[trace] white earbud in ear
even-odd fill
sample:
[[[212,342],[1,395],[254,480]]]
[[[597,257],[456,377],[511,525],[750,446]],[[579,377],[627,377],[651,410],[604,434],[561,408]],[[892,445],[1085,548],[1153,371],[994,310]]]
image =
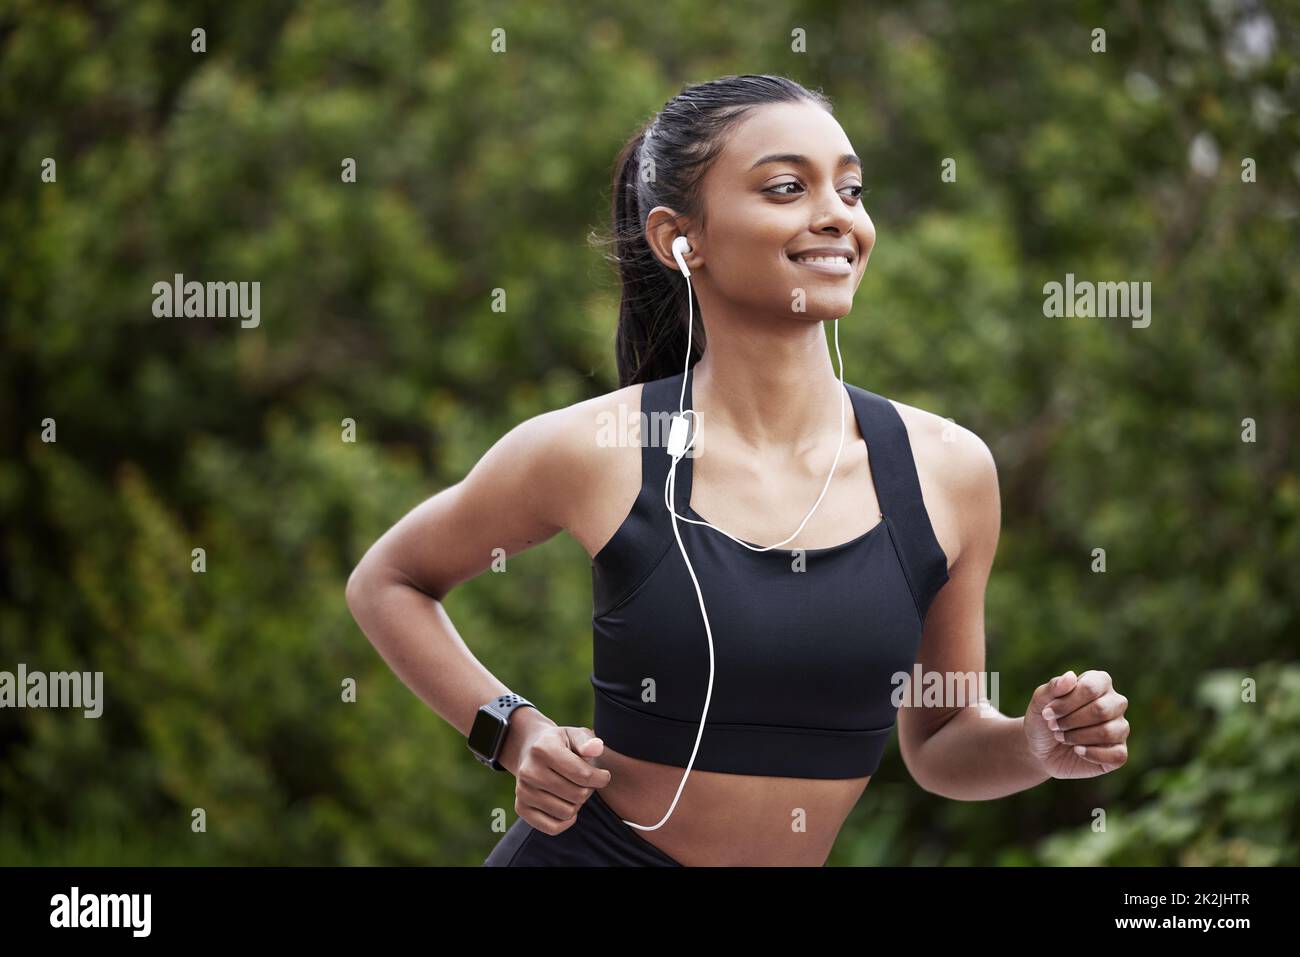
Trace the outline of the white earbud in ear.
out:
[[[691,251],[691,247],[686,237],[680,235],[673,240],[672,247],[672,252],[679,268],[685,277],[690,277],[690,271],[685,261],[684,255]]]

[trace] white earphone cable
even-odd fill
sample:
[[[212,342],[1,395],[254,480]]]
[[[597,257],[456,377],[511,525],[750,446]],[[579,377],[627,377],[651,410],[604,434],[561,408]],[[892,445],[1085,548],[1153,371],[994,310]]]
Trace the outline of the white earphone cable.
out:
[[[844,391],[843,363],[838,340],[838,317],[834,322],[834,336],[837,356],[840,368],[841,398],[841,422],[840,443],[828,477],[818,498],[795,532],[782,541],[769,546],[757,547],[736,537],[707,521],[692,519],[675,512],[675,471],[677,463],[694,444],[698,430],[693,430],[682,456],[675,457],[670,472],[664,495],[665,506],[677,520],[708,527],[713,529],[752,551],[761,552],[781,547],[799,534],[818,508],[828,489],[843,450],[846,432],[845,403],[847,396]],[[690,415],[699,420],[698,414],[694,409],[684,410],[685,377],[679,402],[679,415]],[[691,336],[688,331],[688,357]]]
[[[689,761],[669,808],[658,823],[648,826],[624,820],[628,826],[645,831],[658,829],[667,821],[675,809],[695,760],[706,723],[713,685],[715,662],[712,632],[697,576],[689,559],[678,528],[678,520],[710,527],[753,551],[766,551],[779,547],[797,536],[815,512],[828,489],[843,448],[845,432],[845,410],[844,401],[847,397],[844,387],[843,362],[838,339],[838,318],[834,319],[835,345],[840,370],[841,426],[840,444],[826,482],[816,502],[794,533],[783,541],[771,546],[756,547],[735,537],[706,521],[697,521],[678,514],[674,509],[676,465],[695,443],[699,429],[692,429],[689,440],[679,454],[674,454],[665,485],[665,505],[672,518],[673,532],[694,586],[704,623],[709,646],[709,678],[701,721]],[[683,417],[688,414],[695,416],[698,426],[699,416],[694,409],[683,409],[693,334],[693,298],[688,269],[683,269],[688,289],[688,339],[682,389],[679,398],[679,415]]]

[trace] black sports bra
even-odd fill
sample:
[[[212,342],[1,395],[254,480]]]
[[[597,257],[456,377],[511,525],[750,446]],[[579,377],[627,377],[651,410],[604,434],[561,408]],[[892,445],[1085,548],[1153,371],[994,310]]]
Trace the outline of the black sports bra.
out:
[[[678,520],[677,526],[698,581],[713,633],[715,672],[708,717],[692,769],[741,774],[811,778],[851,778],[874,774],[896,720],[895,674],[910,673],[917,658],[925,615],[934,596],[948,580],[947,559],[934,534],[922,497],[905,425],[893,404],[879,395],[846,383],[855,416],[868,447],[871,473],[884,516],[870,530],[848,542],[822,548],[751,551],[713,529]],[[708,687],[710,649],[695,589],[674,535],[663,492],[671,460],[666,449],[670,421],[677,413],[683,373],[643,384],[641,434],[642,487],[625,520],[592,560],[594,732],[616,752],[685,769],[694,747]],[[690,453],[676,466],[676,512],[702,521],[690,507],[692,459]],[[693,371],[686,384],[685,407],[690,408]]]

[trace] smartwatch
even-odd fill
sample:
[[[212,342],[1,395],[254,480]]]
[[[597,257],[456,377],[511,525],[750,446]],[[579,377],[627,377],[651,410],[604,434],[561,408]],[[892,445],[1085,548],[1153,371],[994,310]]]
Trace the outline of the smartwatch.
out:
[[[496,697],[479,708],[468,738],[468,747],[480,762],[498,771],[507,770],[498,760],[506,738],[510,715],[518,708],[536,706],[517,694],[511,693]]]

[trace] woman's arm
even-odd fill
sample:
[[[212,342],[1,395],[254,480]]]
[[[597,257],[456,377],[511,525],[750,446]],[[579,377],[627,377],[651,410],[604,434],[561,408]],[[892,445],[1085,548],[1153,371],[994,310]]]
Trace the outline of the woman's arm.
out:
[[[900,749],[913,778],[927,791],[958,800],[989,800],[1024,790],[1050,779],[1088,778],[1113,771],[1127,763],[1130,728],[1125,716],[1128,699],[1117,691],[1108,672],[1089,669],[1076,674],[1071,670],[1043,682],[1035,689],[1024,716],[1010,717],[991,707],[946,700],[943,707],[900,708]],[[943,483],[958,527],[959,551],[948,581],[933,601],[926,621],[919,658],[923,674],[936,673],[948,688],[950,676],[983,675],[985,664],[984,597],[1000,531],[1000,500],[995,464],[987,447],[974,433],[958,428],[945,450],[932,452],[942,464]],[[987,681],[975,687],[992,687]]]
[[[583,470],[579,431],[573,428],[571,410],[562,409],[539,415],[518,425],[491,447],[462,481],[436,494],[410,511],[369,548],[349,578],[345,600],[360,628],[400,679],[429,707],[468,738],[478,708],[493,697],[511,690],[474,658],[441,604],[450,589],[488,569],[496,556],[508,556],[545,541],[569,525],[568,509],[580,494]],[[512,716],[501,763],[516,777],[520,750],[533,732],[557,725],[534,708],[521,708]]]
[[[946,493],[957,521],[960,549],[948,581],[929,606],[919,658],[923,674],[939,673],[948,688],[950,675],[983,674],[985,666],[984,596],[1000,533],[1000,496],[995,463],[985,443],[971,431],[959,427],[949,430],[950,440],[930,446]],[[927,791],[957,800],[990,800],[1033,787],[1051,778],[1030,750],[1024,728],[1025,717],[1010,717],[991,710],[945,702],[949,706],[933,708],[901,707],[899,714],[900,752],[913,778]]]

